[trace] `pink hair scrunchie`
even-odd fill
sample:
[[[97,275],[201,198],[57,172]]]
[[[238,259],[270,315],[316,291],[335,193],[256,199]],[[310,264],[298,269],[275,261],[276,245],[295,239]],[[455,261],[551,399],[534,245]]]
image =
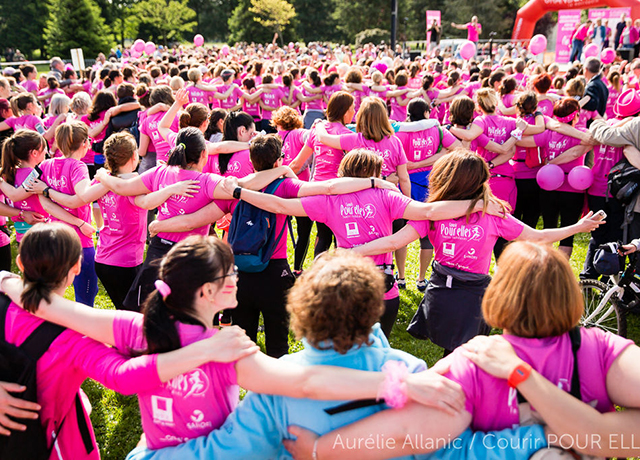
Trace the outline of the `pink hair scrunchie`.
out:
[[[160,294],[164,301],[171,293],[171,289],[167,283],[159,279],[155,281],[154,285],[157,290]]]
[[[388,361],[383,365],[381,369],[386,375],[384,380],[380,385],[377,396],[378,400],[384,399],[385,403],[392,408],[396,409],[404,407],[408,400],[407,387],[405,380],[409,373],[406,363],[399,361]]]

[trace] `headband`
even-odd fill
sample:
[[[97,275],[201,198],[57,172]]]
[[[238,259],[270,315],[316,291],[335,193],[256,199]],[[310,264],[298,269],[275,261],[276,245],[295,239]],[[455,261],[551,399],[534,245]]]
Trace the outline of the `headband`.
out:
[[[561,117],[555,116],[556,120],[562,123],[567,123],[571,122],[574,118],[577,112],[578,111],[575,111],[570,114],[564,117]]]

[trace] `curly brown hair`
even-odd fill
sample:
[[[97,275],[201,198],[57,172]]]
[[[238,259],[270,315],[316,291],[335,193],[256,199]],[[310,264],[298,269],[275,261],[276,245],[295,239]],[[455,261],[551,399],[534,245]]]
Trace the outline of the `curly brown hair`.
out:
[[[291,131],[295,129],[303,128],[303,120],[298,111],[292,108],[287,106],[283,106],[276,110],[272,115],[271,125],[274,127],[280,127],[284,131]]]
[[[291,316],[291,327],[297,339],[306,338],[310,345],[319,349],[324,341],[332,341],[332,348],[342,355],[354,346],[369,345],[369,336],[372,327],[380,318],[384,310],[384,285],[382,272],[374,265],[372,260],[343,249],[319,257],[311,268],[303,273],[288,294],[287,309]]]

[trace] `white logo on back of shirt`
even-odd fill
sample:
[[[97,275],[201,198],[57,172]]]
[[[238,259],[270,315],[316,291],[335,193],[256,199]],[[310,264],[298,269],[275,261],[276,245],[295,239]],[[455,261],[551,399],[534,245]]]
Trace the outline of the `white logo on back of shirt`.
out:
[[[376,208],[373,204],[369,203],[362,206],[358,204],[349,203],[340,206],[340,211],[341,217],[345,218],[350,217],[355,217],[369,219],[375,217],[377,212]]]
[[[194,369],[196,370],[177,376],[165,384],[167,389],[169,389],[174,396],[181,397],[186,399],[192,396],[199,397],[204,397],[210,386],[210,381],[208,375],[200,369]]]
[[[168,398],[152,395],[151,398],[152,408],[152,412],[154,423],[161,424],[173,424],[173,414],[172,410],[173,400],[172,398]]]

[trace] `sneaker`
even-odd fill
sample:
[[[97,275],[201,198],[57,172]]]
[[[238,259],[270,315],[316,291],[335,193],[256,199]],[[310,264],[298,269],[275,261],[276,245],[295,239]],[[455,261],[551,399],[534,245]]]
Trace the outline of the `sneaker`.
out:
[[[399,278],[397,273],[396,272],[395,277],[396,281],[399,289],[405,290],[406,288],[406,282],[404,278]]]
[[[427,284],[426,280],[424,278],[423,280],[419,280],[416,284],[417,288],[420,292],[424,292],[426,290]]]

